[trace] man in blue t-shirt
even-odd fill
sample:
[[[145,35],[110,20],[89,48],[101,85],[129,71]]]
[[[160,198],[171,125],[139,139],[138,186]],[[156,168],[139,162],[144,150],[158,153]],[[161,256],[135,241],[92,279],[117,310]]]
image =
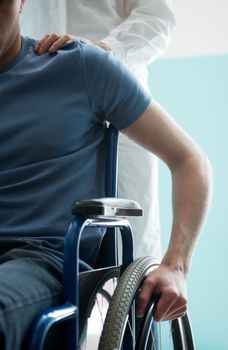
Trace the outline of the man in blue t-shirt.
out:
[[[210,195],[210,166],[206,156],[200,149],[150,96],[146,93],[121,62],[99,49],[80,41],[70,44],[52,55],[46,54],[40,57],[34,53],[34,40],[20,37],[19,14],[23,5],[23,0],[0,0],[0,149],[0,310],[0,339],[1,349],[19,349],[26,331],[31,321],[41,310],[60,302],[62,294],[62,262],[63,238],[70,215],[69,207],[75,199],[103,196],[102,167],[98,166],[102,163],[104,130],[103,125],[105,120],[111,122],[126,135],[163,159],[170,168],[173,180],[173,224],[170,245],[159,267],[146,278],[139,297],[138,316],[142,315],[153,293],[160,294],[155,316],[157,321],[177,318],[186,312],[186,278],[194,245],[207,211]]]

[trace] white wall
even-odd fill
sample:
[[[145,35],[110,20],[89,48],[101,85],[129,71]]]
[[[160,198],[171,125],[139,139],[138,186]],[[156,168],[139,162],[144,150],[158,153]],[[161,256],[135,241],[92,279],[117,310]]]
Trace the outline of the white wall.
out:
[[[174,34],[169,48],[164,57],[196,56],[209,55],[228,54],[228,0],[174,0],[174,7],[176,16],[177,24],[176,32]]]

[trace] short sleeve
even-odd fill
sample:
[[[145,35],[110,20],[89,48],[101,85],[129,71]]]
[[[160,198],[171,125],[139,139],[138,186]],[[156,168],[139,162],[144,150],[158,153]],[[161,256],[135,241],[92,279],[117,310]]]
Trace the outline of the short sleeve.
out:
[[[106,120],[110,122],[119,130],[126,128],[139,118],[151,102],[151,97],[138,80],[136,79],[123,62],[113,57],[111,53],[98,48],[90,44],[80,41],[79,45],[81,46],[80,63],[90,104],[95,117],[102,121]]]

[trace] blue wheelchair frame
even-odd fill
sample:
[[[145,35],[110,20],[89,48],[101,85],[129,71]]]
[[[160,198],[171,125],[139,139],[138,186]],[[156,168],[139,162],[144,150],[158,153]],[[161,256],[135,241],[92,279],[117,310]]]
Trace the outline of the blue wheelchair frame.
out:
[[[131,228],[128,221],[122,216],[117,215],[95,215],[88,212],[88,216],[80,215],[75,215],[68,228],[65,238],[63,275],[63,295],[64,301],[63,305],[51,308],[42,313],[34,322],[29,337],[29,350],[43,350],[46,337],[51,327],[61,322],[69,321],[67,325],[66,345],[66,349],[70,350],[74,349],[78,349],[79,339],[79,274],[79,250],[80,240],[84,230],[87,227],[102,227],[107,228],[107,235],[109,239],[106,248],[108,251],[109,260],[106,262],[107,266],[111,266],[115,265],[115,228],[119,227],[122,239],[123,255],[122,265],[123,269],[129,265],[133,260],[133,241]],[[106,164],[105,185],[107,197],[116,197],[117,179],[117,158],[118,132],[111,124],[105,128],[107,146],[106,149]],[[111,202],[111,210],[115,205],[115,198]],[[141,209],[142,208],[138,207],[138,216]],[[131,215],[134,215],[134,208]],[[116,201],[117,208],[119,205]]]

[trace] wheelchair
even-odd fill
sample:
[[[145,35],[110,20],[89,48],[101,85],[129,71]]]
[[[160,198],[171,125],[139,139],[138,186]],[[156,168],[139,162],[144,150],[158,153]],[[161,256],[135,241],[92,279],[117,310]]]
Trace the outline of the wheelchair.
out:
[[[106,146],[106,159],[105,190],[107,198],[77,201],[73,206],[72,211],[74,217],[69,226],[65,237],[63,279],[63,289],[64,300],[63,304],[44,311],[33,323],[29,335],[27,344],[28,350],[41,350],[46,349],[45,344],[48,333],[56,325],[65,324],[65,331],[64,335],[65,341],[64,350],[77,350],[81,349],[94,350],[158,350],[163,349],[172,350],[195,350],[190,322],[187,313],[183,318],[168,322],[156,323],[153,318],[153,314],[156,307],[156,297],[152,300],[143,318],[137,320],[135,312],[137,300],[141,285],[147,274],[158,266],[158,262],[149,257],[143,257],[133,261],[133,241],[131,228],[126,218],[128,216],[142,216],[142,208],[134,201],[115,198],[116,194],[117,152],[118,132],[111,124],[106,126],[105,132]],[[104,237],[99,252],[98,264],[96,268],[84,266],[84,272],[79,272],[79,249],[80,239],[86,227],[99,227],[105,230]],[[90,346],[88,339],[90,335],[88,321],[97,309],[101,320],[101,325],[97,344],[93,340]],[[116,253],[118,244],[117,239],[118,233],[121,237],[122,255],[120,264]],[[99,328],[96,316],[92,327]]]

